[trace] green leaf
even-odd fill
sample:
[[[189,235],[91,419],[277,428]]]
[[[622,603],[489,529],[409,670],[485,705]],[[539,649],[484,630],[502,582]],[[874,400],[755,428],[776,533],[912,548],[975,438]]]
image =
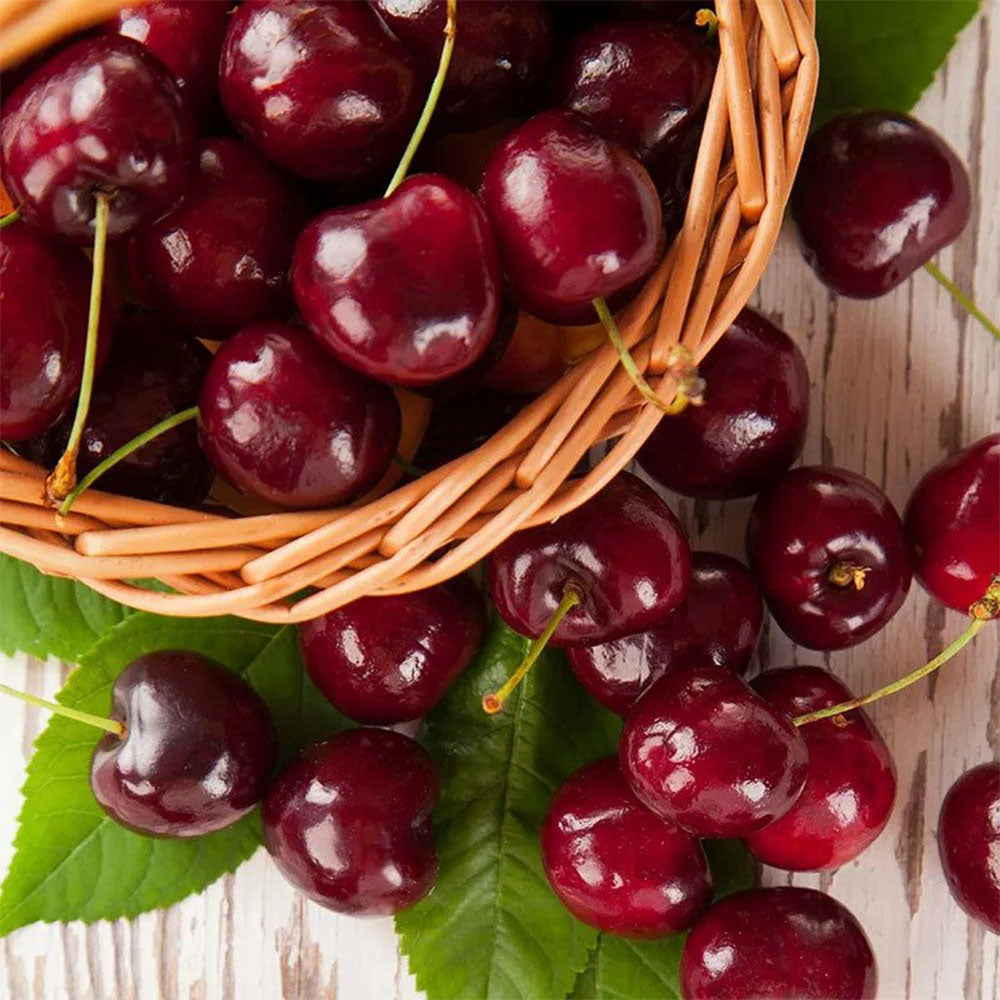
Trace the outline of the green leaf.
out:
[[[813,123],[819,125],[840,112],[860,108],[906,111],[912,108],[932,80],[954,43],[957,34],[979,10],[977,0],[820,0],[817,17],[817,37],[820,55],[820,78]]]
[[[435,815],[440,874],[434,892],[395,922],[418,985],[433,1000],[496,998],[511,1000],[564,997],[596,940],[596,932],[573,919],[549,889],[541,864],[538,836],[552,792],[575,768],[615,750],[620,722],[598,706],[582,691],[559,652],[546,651],[498,716],[483,714],[481,696],[497,687],[513,671],[527,647],[527,642],[497,621],[479,655],[427,720],[426,744],[440,765],[443,794]]]

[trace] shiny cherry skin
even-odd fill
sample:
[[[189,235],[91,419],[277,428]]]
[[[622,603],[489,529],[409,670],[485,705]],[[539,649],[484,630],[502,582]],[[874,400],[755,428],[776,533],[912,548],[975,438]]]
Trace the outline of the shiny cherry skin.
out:
[[[962,232],[970,218],[971,194],[968,173],[952,149],[939,135],[909,116],[889,111],[858,111],[838,116],[814,132],[807,141],[792,196],[792,211],[799,230],[805,258],[823,282],[842,295],[858,298],[878,297],[898,285]]]
[[[626,716],[643,693],[670,669],[692,657],[705,659],[740,674],[746,673],[759,638],[763,620],[763,604],[756,584],[744,565],[731,557],[711,552],[693,552],[691,559],[691,577],[687,595],[683,603],[648,630],[594,645],[573,647],[568,650],[569,662],[581,684],[596,700],[618,714]]]
[[[300,312],[314,334],[341,362],[369,376],[397,385],[419,387],[450,377],[470,367],[484,354],[497,328],[500,306],[500,271],[489,223],[472,194],[442,175],[417,175],[403,182],[388,198],[323,213],[300,234],[294,254],[293,285]]]
[[[546,111],[530,119],[499,143],[487,163],[480,195],[493,224],[504,271],[514,300],[531,314],[557,324],[594,322],[593,298],[603,296],[614,306],[632,294],[654,267],[662,251],[663,235],[661,212],[655,188],[646,170],[626,148],[595,135],[572,111]]]
[[[695,925],[685,943],[680,966],[681,993],[688,1000],[745,1000],[750,997],[772,1000],[875,1000],[878,981],[876,959],[864,930],[850,911],[826,893],[803,887],[756,888],[731,895],[714,904]]]
[[[397,595],[364,597],[298,627],[300,645],[306,668],[319,689],[337,709],[358,722],[375,725],[391,725],[425,716],[476,654],[487,628],[483,596],[469,578],[464,576],[423,590]]]
[[[182,198],[192,177],[195,148],[193,117],[168,69],[146,48],[131,38],[102,34],[73,44],[39,68],[4,102],[0,133],[3,183],[28,222],[88,244],[93,240],[97,191],[111,192],[108,226],[109,239],[128,233],[166,213]]]
[[[542,862],[551,887],[566,907],[580,920],[603,931],[631,938],[656,938],[686,930],[711,901],[712,885],[708,862],[700,843],[695,837],[649,811],[629,790],[615,757],[606,757],[577,770],[555,792],[541,831]]]
[[[252,322],[287,318],[293,310],[290,277],[291,260],[297,234],[306,220],[306,206],[289,181],[254,150],[235,138],[213,138],[200,142],[198,177],[181,206],[137,236],[130,245],[130,267],[140,292],[159,309],[165,310],[199,337],[222,340]]]
[[[662,421],[640,450],[637,457],[642,468],[659,483],[676,492],[705,499],[727,499],[755,494],[771,483],[794,463],[803,448],[809,409],[809,378],[803,353],[786,334],[761,315],[748,308],[743,310],[699,368],[706,384],[703,406],[689,407],[668,421]]]
[[[412,906],[430,891],[436,879],[438,863],[431,827],[431,814],[439,796],[438,774],[432,759],[420,745],[400,733],[383,729],[355,729],[344,732],[299,754],[275,780],[263,804],[264,842],[283,875],[310,899],[337,912],[355,915],[390,915]]]
[[[91,764],[91,786],[97,802],[116,822],[143,834],[175,838],[200,836],[228,827],[250,811],[263,798],[275,759],[276,743],[267,707],[257,693],[235,673],[197,653],[185,650],[162,650],[143,655],[128,665],[116,679],[112,689],[112,717],[126,725],[124,737],[107,733],[96,746]]]
[[[984,596],[993,577],[1000,574],[1000,433],[992,433],[935,466],[924,475],[913,491],[904,514],[904,530],[916,578],[933,597],[955,610],[967,612],[970,605]]]
[[[551,47],[551,26],[547,5],[537,0],[518,0],[517,4],[496,0],[476,0],[461,7],[453,53],[435,115],[436,123],[445,129],[461,131],[480,128],[519,113],[529,104],[532,91],[547,69]],[[369,0],[395,35],[416,55],[428,79],[432,78],[437,68],[444,39],[447,0]]]
[[[995,934],[1000,934],[1000,765],[993,761],[968,770],[951,786],[942,804],[938,826],[938,842],[942,867],[953,896],[966,913],[984,925]]]
[[[556,520],[518,532],[499,545],[491,557],[489,571],[491,595],[499,613],[511,628],[525,636],[538,637],[545,628],[570,585],[577,588],[582,600],[566,614],[551,637],[552,645],[573,645],[603,641],[648,627],[685,600],[690,581],[690,551],[679,522],[660,497],[636,476],[623,471],[587,502]]]
[[[310,334],[284,323],[262,323],[249,326],[225,342],[212,361],[199,398],[201,445],[218,471],[237,488],[254,497],[287,507],[314,507],[347,503],[378,482],[391,460],[401,433],[400,407],[389,389],[339,365],[315,343]]]
[[[792,808],[806,781],[809,754],[804,740],[787,716],[772,707],[733,672],[704,660],[694,659],[669,671],[646,692],[626,718],[620,748],[622,770],[633,791],[644,804],[658,814],[695,835],[709,837],[742,837],[769,824]]]
[[[90,264],[79,249],[19,221],[0,230],[0,438],[6,441],[24,441],[48,429],[69,407],[80,385],[84,357],[91,278]],[[103,309],[99,329],[98,363],[102,365],[110,343],[111,309]]]
[[[424,85],[410,53],[388,30],[367,4],[352,0],[246,0],[232,15],[223,48],[218,79],[223,106],[236,128],[275,163],[308,179],[340,183],[356,181],[392,167],[406,144],[424,101]]]
[[[840,469],[815,466],[792,469],[757,498],[747,528],[747,545],[750,565],[770,610],[782,630],[797,644],[819,650],[843,649],[857,644],[881,629],[900,608],[910,585],[911,573],[900,520],[891,502],[876,485],[860,475]],[[843,567],[856,569],[856,582],[836,576]]]
[[[896,782],[894,765],[886,743],[863,710],[858,709],[837,717],[815,721],[799,728],[809,752],[808,775],[804,789],[790,810],[774,822],[746,837],[747,848],[763,863],[790,871],[811,871],[837,868],[854,859],[876,839],[889,820],[895,798]],[[765,671],[752,680],[751,686],[770,703],[792,718],[847,701],[855,696],[835,677],[818,666],[795,666]]]

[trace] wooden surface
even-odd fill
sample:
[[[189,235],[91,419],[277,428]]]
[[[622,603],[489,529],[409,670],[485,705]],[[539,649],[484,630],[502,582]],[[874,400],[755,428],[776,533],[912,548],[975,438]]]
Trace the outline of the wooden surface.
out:
[[[322,1000],[400,1000],[417,995],[387,920],[360,921],[337,917],[297,897],[261,852],[235,874],[173,908],[129,922],[33,926],[0,940],[0,997],[10,1000],[217,1000]],[[787,232],[757,295],[757,304],[796,338],[807,356],[812,378],[812,417],[803,461],[833,463],[865,474],[883,486],[900,509],[923,469],[1000,425],[1000,349],[982,329],[959,313],[929,275],[922,272],[883,300],[867,303],[838,300],[818,284],[799,257],[793,232]],[[1000,754],[1000,626],[989,628],[938,677],[876,706],[872,714],[895,755],[899,786],[896,808],[886,832],[859,860],[830,875],[796,877],[793,882],[827,889],[857,915],[871,938],[880,963],[880,997],[890,1000],[989,1000],[1000,995],[1000,940],[964,916],[951,899],[940,872],[935,835],[939,802],[950,783],[967,768]],[[940,255],[939,263],[995,317],[1000,309],[1000,3],[988,0],[986,14],[966,30],[940,78],[917,109],[920,117],[943,133],[969,165],[978,202],[977,216],[957,244]],[[854,650],[827,656],[795,648],[772,624],[765,632],[761,657],[764,667],[809,662],[827,665],[860,692],[923,663],[963,628],[962,617],[933,605],[915,585],[903,609],[883,632]],[[0,699],[0,757],[6,769],[0,789],[0,871],[9,860],[23,764],[45,713]],[[696,544],[740,555],[748,503],[683,503],[677,504]],[[50,696],[67,668],[20,658],[0,664],[5,682]],[[768,871],[768,884],[792,882],[784,873]]]

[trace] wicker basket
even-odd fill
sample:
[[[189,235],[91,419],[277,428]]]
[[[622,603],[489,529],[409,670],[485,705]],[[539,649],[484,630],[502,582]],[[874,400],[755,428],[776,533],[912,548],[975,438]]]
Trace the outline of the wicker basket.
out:
[[[42,502],[43,469],[0,451],[0,550],[29,562],[45,573],[73,577],[123,604],[163,614],[194,617],[225,614],[281,624],[310,619],[364,595],[420,590],[471,567],[517,529],[556,518],[590,498],[630,461],[661,418],[661,410],[641,399],[609,343],[585,358],[478,449],[371,502],[350,508],[229,517],[161,505],[90,490],[79,498],[72,513],[61,519]],[[718,0],[720,56],[682,231],[637,299],[618,317],[624,340],[664,401],[672,398],[677,385],[668,370],[672,350],[679,342],[700,360],[725,332],[754,289],[774,248],[808,128],[817,84],[818,56],[814,34],[815,0]],[[115,0],[8,0],[0,5],[0,65],[9,64],[67,32],[107,17]],[[595,442],[612,441],[603,459],[582,478],[566,479]],[[129,582],[156,577],[176,592],[154,592]]]

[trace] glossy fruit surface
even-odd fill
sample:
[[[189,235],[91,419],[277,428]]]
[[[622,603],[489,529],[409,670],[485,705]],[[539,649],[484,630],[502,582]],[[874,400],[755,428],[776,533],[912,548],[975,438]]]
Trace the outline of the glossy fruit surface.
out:
[[[579,323],[594,320],[593,299],[601,295],[615,305],[619,295],[629,296],[655,266],[663,247],[662,219],[656,192],[647,172],[629,151],[592,133],[578,116],[566,111],[547,111],[533,117],[500,142],[488,161],[480,194],[494,228],[504,272],[515,300],[531,314],[552,322]]]
[[[754,855],[765,864],[795,872],[836,868],[854,859],[878,837],[891,815],[896,789],[895,766],[883,739],[863,710],[858,709],[833,718],[820,720],[798,727],[809,751],[808,777],[802,792],[789,811],[769,825],[747,836],[746,843]],[[797,666],[765,671],[752,680],[751,686],[770,703],[791,718],[847,701],[855,696],[835,677],[819,667]]]
[[[697,498],[723,499],[750,495],[763,489],[794,463],[803,448],[809,409],[809,379],[803,354],[787,335],[762,316],[747,307],[739,316],[698,369],[706,384],[703,406],[688,407],[669,421],[661,421],[636,456],[644,471],[668,488]]]
[[[731,895],[714,904],[696,924],[685,943],[680,966],[681,993],[690,1000],[745,1000],[750,997],[772,1000],[874,1000],[877,988],[877,964],[869,941],[859,922],[842,904],[821,891],[800,887],[757,888]]]
[[[267,795],[263,809],[265,844],[285,878],[312,900],[337,912],[359,915],[391,915],[414,904],[431,890],[439,868],[429,819],[439,796],[438,776],[431,758],[419,744],[397,732],[380,729],[353,729],[304,751],[278,776]]]
[[[394,384],[413,387],[431,384],[467,369],[483,355],[496,331],[500,308],[500,272],[489,224],[473,195],[442,175],[417,175],[403,182],[389,198],[324,213],[306,227],[296,244],[293,273],[294,291],[301,313],[315,335],[340,361],[367,375]]]
[[[792,469],[757,498],[748,526],[747,541],[750,567],[778,624],[795,643],[815,649],[839,649],[853,646],[877,632],[899,610],[909,588],[911,573],[900,520],[890,501],[875,484],[861,476],[845,470],[815,466]],[[856,579],[838,577],[838,567],[856,570]]]
[[[0,133],[3,183],[28,222],[85,243],[92,242],[98,190],[112,193],[107,234],[112,238],[128,233],[164,214],[179,201],[191,180],[195,149],[193,118],[171,74],[147,48],[130,38],[103,35],[81,41],[53,56],[4,101]]]
[[[1000,573],[1000,433],[990,434],[929,470],[918,483],[911,496],[904,515],[904,529],[916,577],[930,594],[949,607],[966,613],[972,603],[983,597],[992,578]]]
[[[399,440],[401,424],[400,409],[390,390],[345,368],[322,350],[308,333],[283,323],[262,323],[249,326],[225,342],[214,357],[199,400],[201,444],[218,471],[236,487],[257,498],[292,507],[311,507],[346,503],[374,485],[386,469]]]
[[[693,552],[691,559],[691,578],[685,601],[650,629],[596,645],[571,647],[568,651],[569,661],[578,679],[597,701],[621,715],[626,715],[645,691],[670,669],[694,656],[745,674],[757,644],[763,620],[763,604],[755,582],[744,565],[728,556],[710,552]]]
[[[573,773],[555,792],[541,831],[542,860],[550,885],[565,906],[579,919],[602,930],[627,937],[655,938],[685,930],[709,903],[713,889],[706,854],[696,838],[649,811],[629,790],[615,757],[596,761]]]
[[[709,837],[742,837],[769,824],[791,808],[806,782],[809,755],[804,741],[787,716],[771,707],[732,671],[707,662],[692,661],[670,671],[648,690],[625,720],[620,747],[622,770],[633,791],[647,807],[694,834]]]
[[[996,934],[1000,934],[1000,765],[992,762],[968,770],[951,786],[942,804],[938,827],[938,841],[942,866],[953,896],[966,912]]]
[[[525,636],[537,637],[545,628],[562,599],[568,584],[578,588],[582,601],[563,618],[551,638],[554,645],[572,645],[602,641],[650,626],[679,604],[687,594],[690,575],[690,552],[679,523],[664,502],[643,482],[629,473],[621,473],[590,500],[556,521],[526,529],[511,536],[494,551],[490,561],[490,590],[500,616],[514,629]]]
[[[263,797],[275,757],[275,740],[266,705],[252,688],[236,674],[204,656],[187,650],[162,650],[143,655],[127,666],[113,684],[111,717],[126,724],[125,736],[106,734],[96,746],[91,765],[91,787],[100,806],[119,823],[141,833],[167,837],[195,837],[225,828],[249,812]]]
[[[970,216],[971,194],[968,173],[958,157],[940,136],[908,115],[883,111],[859,111],[838,116],[813,132],[806,144],[792,196],[792,207],[806,258],[822,281],[839,293],[859,299],[880,296],[895,287],[963,231]]]
[[[232,14],[220,62],[219,86],[223,105],[233,124],[270,159],[289,170],[310,179],[340,183],[357,180],[391,167],[405,146],[426,95],[410,55],[367,5],[356,0],[293,2],[286,0],[247,0]]]

